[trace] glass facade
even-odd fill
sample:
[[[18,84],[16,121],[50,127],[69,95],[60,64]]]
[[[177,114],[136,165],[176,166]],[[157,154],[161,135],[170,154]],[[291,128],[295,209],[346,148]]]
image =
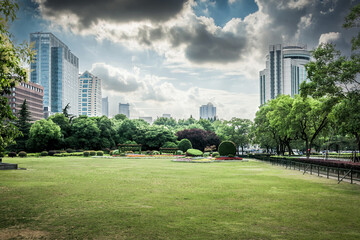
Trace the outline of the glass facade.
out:
[[[79,115],[96,116],[102,116],[102,105],[101,80],[97,77],[86,71],[79,77],[79,85],[78,98],[79,106],[78,104],[79,110]]]
[[[216,117],[216,107],[214,107],[212,103],[208,103],[207,105],[202,105],[200,108],[200,119],[215,119]]]

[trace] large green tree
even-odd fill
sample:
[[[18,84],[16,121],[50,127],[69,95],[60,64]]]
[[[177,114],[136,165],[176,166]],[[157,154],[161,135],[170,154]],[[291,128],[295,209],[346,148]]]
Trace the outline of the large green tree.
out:
[[[99,149],[98,142],[99,144],[100,130],[99,128],[98,128],[96,119],[88,117],[84,115],[74,119],[71,126],[71,135],[67,140],[67,144],[68,144],[70,148],[74,148],[81,149],[79,148],[88,149],[92,149],[96,150]]]
[[[25,99],[18,114],[18,118],[15,123],[16,127],[18,128],[21,133],[21,135],[20,136],[16,138],[16,143],[15,147],[16,151],[26,150],[26,142],[29,138],[29,134],[31,125],[31,114],[29,110],[28,109],[28,105],[26,99]]]
[[[16,119],[13,114],[8,103],[8,99],[3,95],[10,94],[10,89],[20,82],[27,80],[27,71],[22,67],[22,63],[28,63],[31,61],[33,54],[27,44],[25,44],[18,46],[14,45],[12,39],[11,41],[9,30],[8,32],[9,23],[15,20],[18,6],[14,1],[8,0],[1,0],[0,3],[0,153],[4,151],[5,147],[14,142],[14,140],[20,133],[14,124],[14,120]]]
[[[29,139],[27,142],[27,148],[34,152],[39,152],[45,150],[59,149],[61,148],[62,136],[60,127],[51,120],[47,120],[44,119],[37,121],[31,126],[30,131]]]

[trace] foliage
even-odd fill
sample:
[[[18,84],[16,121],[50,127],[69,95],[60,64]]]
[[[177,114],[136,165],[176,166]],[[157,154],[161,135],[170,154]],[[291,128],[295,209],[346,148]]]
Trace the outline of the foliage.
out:
[[[90,152],[88,151],[84,151],[83,153],[84,157],[86,157],[90,156]]]
[[[158,151],[152,151],[152,155],[160,155],[160,152]]]
[[[42,151],[41,154],[41,156],[48,156],[48,152],[46,151]]]
[[[117,120],[123,120],[127,119],[126,115],[122,114],[117,114],[113,117]]]
[[[60,127],[51,120],[47,120],[43,119],[38,121],[37,121],[31,126],[30,131],[30,136],[28,141],[27,142],[27,148],[31,149],[34,152],[39,152],[45,150],[51,149],[55,149],[59,147],[61,142],[62,142],[62,137]]]
[[[56,150],[51,150],[49,151],[48,152],[49,157],[50,156],[54,156],[57,152]]]
[[[29,110],[28,109],[28,105],[26,99],[25,99],[22,104],[20,110],[18,114],[18,118],[15,122],[15,125],[22,134],[18,137],[15,139],[16,143],[15,145],[9,147],[17,151],[22,150],[26,150],[26,141],[27,141],[29,137],[29,133],[31,125],[31,117],[30,119],[31,114]]]
[[[79,148],[90,149],[94,147],[98,148],[99,142],[100,132],[101,132],[97,125],[97,123],[96,119],[88,117],[84,115],[74,119],[71,128],[72,135],[67,140],[67,142],[68,146],[72,146],[74,148]]]
[[[183,139],[179,142],[177,147],[182,151],[185,152],[189,149],[192,148],[192,145],[189,139],[183,138],[185,139]]]
[[[189,149],[186,151],[186,155],[189,156],[202,156],[203,154],[203,152],[197,149]]]
[[[176,155],[183,155],[185,153],[181,150],[177,150],[176,153]]]
[[[164,148],[178,148],[177,144],[173,142],[165,142],[163,146],[161,147]]]
[[[212,157],[220,157],[220,154],[217,152],[213,152],[212,155]]]
[[[57,113],[48,117],[48,120],[52,120],[55,123],[61,128],[61,132],[65,139],[71,135],[71,127],[70,123],[69,118],[68,119],[64,113]]]
[[[27,157],[27,153],[24,151],[20,151],[18,154],[18,156],[24,158],[22,157]]]
[[[96,151],[92,150],[90,151],[89,152],[90,156],[96,156]]]
[[[112,151],[111,155],[119,155],[120,151],[119,153],[119,150],[115,150],[113,151]]]
[[[17,156],[17,153],[15,152],[9,152],[8,155],[8,157],[12,157],[12,158]]]
[[[176,138],[173,132],[163,126],[154,125],[152,126],[144,125],[137,128],[136,133],[137,133],[134,137],[135,141],[140,144],[145,148],[143,149],[158,149],[162,146],[167,142],[175,142]]]
[[[208,146],[213,145],[218,146],[220,142],[220,140],[217,135],[213,132],[207,131],[200,129],[186,129],[176,133],[176,136],[177,134],[179,140],[186,139],[184,138],[189,139],[191,143],[193,148],[201,150],[204,150],[206,146]]]
[[[224,141],[220,143],[219,148],[219,154],[222,156],[229,156],[231,153],[231,155],[235,155],[236,153],[236,147],[235,143],[234,143],[231,141]]]
[[[202,155],[205,157],[209,157],[210,155],[210,153],[208,152],[206,152]]]
[[[98,156],[103,156],[104,154],[104,152],[102,151],[97,151],[96,154]]]

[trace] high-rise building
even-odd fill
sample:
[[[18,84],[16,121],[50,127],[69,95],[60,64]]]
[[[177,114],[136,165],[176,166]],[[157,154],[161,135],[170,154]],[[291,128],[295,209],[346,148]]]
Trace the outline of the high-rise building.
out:
[[[34,43],[34,48],[36,52],[35,61],[30,65],[31,71],[30,81],[38,84],[44,87],[44,98],[43,103],[44,107],[44,111],[52,113],[61,112],[64,107],[68,104],[70,104],[69,114],[78,114],[78,82],[79,60],[70,50],[67,46],[51,33],[30,33],[30,41]]]
[[[11,92],[10,95],[5,95],[9,100],[9,104],[14,115],[17,115],[20,110],[25,98],[27,103],[28,109],[30,113],[30,119],[33,121],[39,120],[44,118],[43,108],[43,104],[44,88],[36,83],[28,82],[22,82],[15,87],[11,88]]]
[[[130,114],[129,105],[130,107],[129,103],[125,104],[123,104],[119,103],[119,114],[123,114],[128,118],[130,118]]]
[[[162,117],[165,118],[171,118],[171,114],[163,114]]]
[[[307,77],[306,71],[304,65],[310,61],[310,52],[308,51],[306,46],[283,46],[279,43],[278,45],[269,45],[269,52],[266,56],[266,68],[259,73],[260,77],[260,103],[263,104],[267,101],[275,98],[280,94],[293,96],[299,93],[299,87],[302,82],[306,81]]]
[[[87,71],[86,71],[81,75],[79,77],[79,81],[78,104],[79,102],[78,108],[79,110],[78,115],[86,115],[91,117],[94,116],[102,116],[102,100],[101,83],[101,79],[95,76]]]
[[[152,124],[152,117],[139,117],[139,119],[141,119],[147,122],[147,123]]]
[[[215,119],[216,117],[216,107],[214,107],[212,103],[208,103],[207,105],[202,105],[200,108],[200,119]]]
[[[108,101],[108,97],[104,97],[106,98],[102,98],[102,115],[109,117],[107,116],[109,116],[108,111],[108,106],[109,102]]]

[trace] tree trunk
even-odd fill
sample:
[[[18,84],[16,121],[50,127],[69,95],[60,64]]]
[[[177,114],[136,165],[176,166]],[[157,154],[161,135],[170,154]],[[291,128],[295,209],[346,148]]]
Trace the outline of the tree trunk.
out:
[[[309,149],[309,144],[308,140],[304,141],[306,142],[306,156],[308,160],[310,156],[310,150],[312,149]]]

